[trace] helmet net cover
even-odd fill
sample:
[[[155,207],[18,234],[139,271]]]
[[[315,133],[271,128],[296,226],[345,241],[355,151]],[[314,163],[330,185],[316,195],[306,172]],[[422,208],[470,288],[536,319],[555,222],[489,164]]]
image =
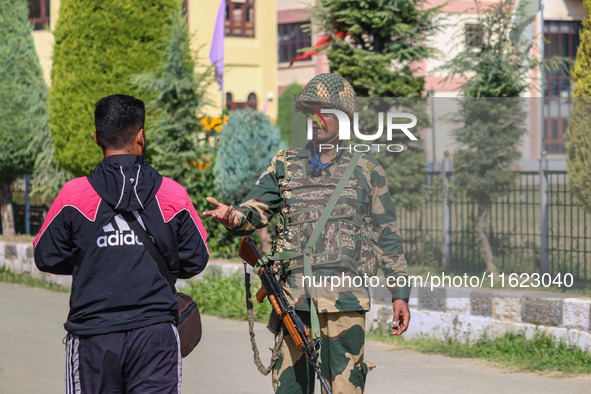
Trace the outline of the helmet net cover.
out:
[[[349,82],[342,77],[331,73],[324,73],[316,76],[307,83],[302,92],[296,99],[296,109],[302,112],[306,112],[311,108],[325,108],[341,110],[352,118],[357,108],[357,103],[355,91]]]

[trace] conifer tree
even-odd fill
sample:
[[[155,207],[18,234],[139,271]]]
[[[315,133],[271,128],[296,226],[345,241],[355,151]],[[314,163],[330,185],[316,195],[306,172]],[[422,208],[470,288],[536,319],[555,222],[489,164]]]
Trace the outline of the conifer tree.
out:
[[[489,5],[478,17],[481,41],[478,45],[464,49],[444,66],[450,76],[472,76],[460,89],[461,95],[465,97],[459,104],[459,127],[452,132],[459,146],[454,154],[454,183],[457,190],[466,194],[478,207],[475,223],[480,243],[480,250],[485,260],[487,271],[493,273],[498,271],[488,236],[488,219],[493,201],[506,193],[516,180],[517,174],[510,171],[510,166],[522,156],[517,147],[526,131],[525,122],[525,112],[519,96],[529,88],[531,71],[541,66],[539,59],[529,52],[531,40],[517,38],[511,40],[509,34],[515,3],[510,0],[503,0]],[[528,21],[523,5],[516,10],[520,20]]]
[[[26,0],[0,0],[0,71],[0,204],[3,235],[14,235],[15,231],[10,186],[15,179],[33,170],[37,147],[30,142],[35,134],[47,131],[47,89],[35,48],[28,18],[28,9]]]
[[[568,157],[568,176],[570,188],[575,195],[578,203],[588,211],[591,211],[591,164],[591,135],[590,131],[591,119],[591,16],[591,0],[583,0],[584,4],[587,11],[579,33],[580,41],[572,74],[574,84],[573,105],[568,127],[568,140],[566,144]]]
[[[350,82],[359,97],[381,98],[385,97],[398,98],[419,97],[424,94],[425,79],[414,72],[412,63],[434,56],[437,52],[427,44],[427,37],[436,31],[436,21],[440,6],[428,9],[423,1],[401,0],[324,0],[319,2],[314,12],[317,28],[331,35],[332,41],[326,52],[331,72],[341,76]],[[419,208],[423,199],[424,173],[427,161],[421,144],[409,144],[408,139],[399,136],[388,143],[405,145],[406,150],[400,153],[373,154],[384,167],[395,208],[402,207],[410,209]],[[424,127],[426,118],[424,103],[419,100],[412,102],[405,99],[405,105],[413,105],[413,112]],[[375,112],[387,111],[393,100],[384,100],[382,105],[374,100],[369,104]],[[371,131],[373,125],[364,124]]]
[[[214,183],[216,193],[225,203],[235,205],[240,203],[252,187],[253,183],[269,165],[273,157],[282,146],[279,130],[271,124],[267,116],[250,108],[244,111],[238,110],[230,113],[227,124],[223,126],[222,133],[220,137],[220,145],[215,164],[214,173],[215,178]]]
[[[187,25],[181,9],[179,9],[172,18],[160,64],[154,72],[132,77],[132,81],[145,95],[154,97],[148,104],[148,116],[152,119],[148,133],[148,147],[152,164],[162,175],[172,178],[186,188],[193,202],[199,199],[203,193],[194,182],[198,172],[197,165],[208,146],[199,148],[197,142],[199,134],[203,132],[203,126],[196,116],[206,103],[205,96],[207,82],[213,82],[211,70],[207,69],[203,72],[195,74],[195,64],[190,47]]]
[[[129,83],[129,76],[149,72],[156,68],[160,60],[162,38],[168,34],[167,26],[173,13],[179,8],[179,0],[147,0],[139,2],[131,2],[127,0],[62,0],[55,36],[49,111],[51,128],[55,144],[56,157],[60,166],[78,176],[88,174],[103,157],[94,140],[94,104],[102,97],[113,94],[126,94],[138,96],[138,90]]]

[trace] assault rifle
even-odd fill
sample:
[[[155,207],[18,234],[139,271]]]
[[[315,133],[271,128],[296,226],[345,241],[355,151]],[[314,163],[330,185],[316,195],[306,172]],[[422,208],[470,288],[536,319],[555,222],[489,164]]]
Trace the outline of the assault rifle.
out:
[[[309,330],[296,313],[295,309],[290,305],[285,296],[281,284],[279,284],[269,264],[263,260],[256,246],[250,237],[243,237],[239,247],[239,256],[247,263],[254,268],[261,280],[262,286],[256,294],[256,298],[259,303],[263,302],[265,298],[268,298],[276,314],[281,320],[300,351],[305,354],[308,360],[315,370],[317,376],[326,394],[332,394],[326,380],[322,375],[317,351],[320,346],[320,339],[312,343],[309,337]]]

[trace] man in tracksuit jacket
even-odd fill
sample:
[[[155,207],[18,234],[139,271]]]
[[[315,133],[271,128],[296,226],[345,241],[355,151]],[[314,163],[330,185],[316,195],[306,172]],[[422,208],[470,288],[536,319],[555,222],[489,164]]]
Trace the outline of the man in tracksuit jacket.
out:
[[[40,271],[73,276],[69,313],[65,328],[68,332],[66,348],[66,393],[179,393],[182,373],[180,350],[176,328],[177,301],[168,283],[159,270],[157,265],[120,213],[131,212],[138,216],[167,262],[169,270],[175,278],[189,278],[201,272],[207,264],[209,253],[206,241],[207,236],[199,217],[184,188],[172,180],[164,177],[143,161],[146,144],[144,129],[144,102],[129,96],[112,95],[98,101],[95,108],[96,143],[103,149],[104,159],[88,176],[75,179],[66,183],[54,202],[34,243],[35,262]]]

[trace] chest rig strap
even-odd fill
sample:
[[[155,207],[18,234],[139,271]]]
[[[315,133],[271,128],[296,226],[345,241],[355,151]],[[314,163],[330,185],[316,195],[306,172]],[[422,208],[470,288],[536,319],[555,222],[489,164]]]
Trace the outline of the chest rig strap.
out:
[[[351,177],[361,154],[356,152],[331,196],[324,211],[318,221],[303,251],[303,270],[305,276],[312,278],[312,272],[310,260],[310,255],[336,204],[347,183]],[[317,307],[312,298],[311,290],[309,287],[310,281],[304,281],[305,289],[307,296],[310,297],[310,314],[312,337],[315,340],[321,338],[319,324]]]

